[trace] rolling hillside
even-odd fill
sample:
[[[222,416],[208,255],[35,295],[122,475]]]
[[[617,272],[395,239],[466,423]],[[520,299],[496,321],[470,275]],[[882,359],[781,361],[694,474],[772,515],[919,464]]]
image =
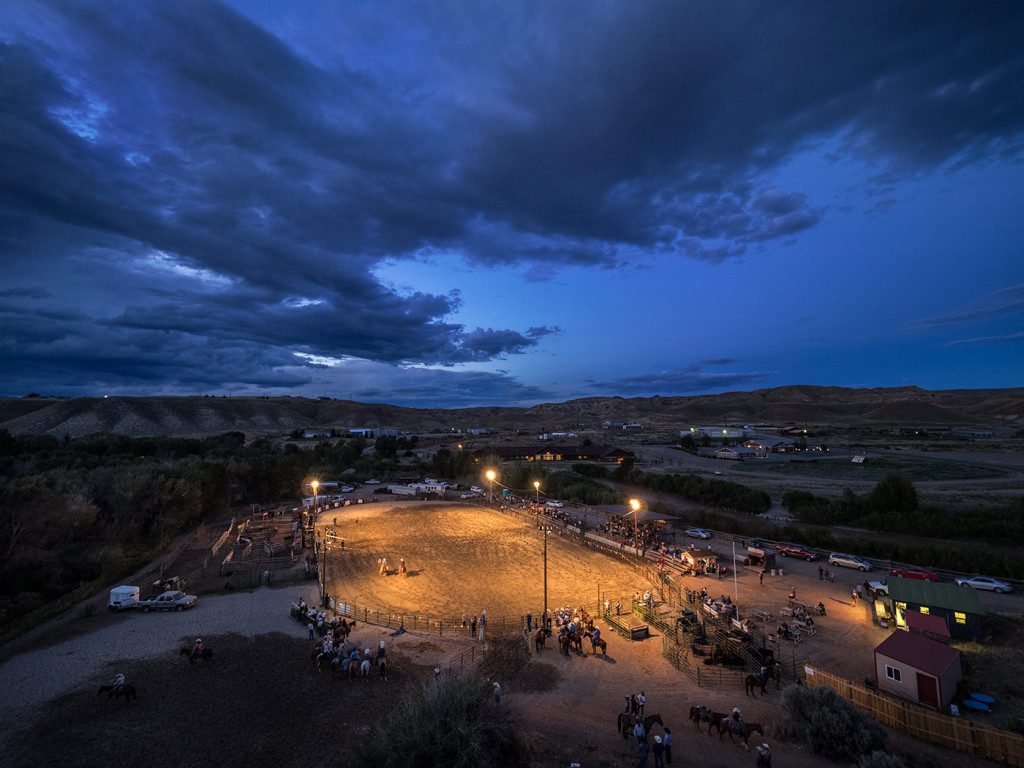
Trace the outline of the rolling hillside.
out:
[[[796,385],[763,390],[688,397],[590,398],[519,408],[416,409],[325,398],[269,397],[140,397],[68,398],[46,397],[0,398],[0,427],[14,434],[44,434],[78,437],[99,431],[135,436],[158,435],[195,436],[238,431],[251,435],[278,434],[296,429],[394,428],[420,432],[478,428],[493,430],[549,430],[597,428],[605,421],[639,422],[648,430],[712,424],[762,424],[808,427],[955,427],[1024,429],[1024,388],[1006,389],[929,391],[914,387],[860,389]]]

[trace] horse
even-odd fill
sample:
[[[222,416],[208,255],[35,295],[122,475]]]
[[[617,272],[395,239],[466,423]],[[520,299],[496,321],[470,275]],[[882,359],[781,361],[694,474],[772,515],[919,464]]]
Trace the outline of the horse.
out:
[[[544,649],[546,642],[546,638],[551,635],[551,631],[545,628],[539,628],[535,635],[535,650],[538,654]]]
[[[607,656],[607,644],[605,640],[599,637],[595,639],[592,631],[587,631],[584,636],[589,638],[591,641],[593,654],[597,654],[597,650],[599,647],[603,655]]]
[[[361,675],[364,680],[367,680],[372,666],[372,662],[369,658],[365,658],[361,663],[360,668]]]
[[[747,696],[753,696],[756,688],[760,688],[760,695],[764,697],[768,678],[766,674],[755,675],[751,674],[746,676],[744,681],[745,687],[745,692]]]
[[[202,659],[208,662],[212,661],[213,655],[212,649],[205,647],[200,650],[197,654],[193,655],[193,650],[190,648],[184,647],[179,649],[179,655],[185,655],[189,656],[189,663],[193,665],[197,658]]]
[[[564,653],[567,657],[571,658],[569,651],[571,642],[567,634],[560,634],[558,638],[559,648],[560,652]]]
[[[582,656],[583,652],[582,637],[579,632],[575,631],[568,634],[569,645],[575,648]]]
[[[742,725],[734,719],[730,717],[724,717],[719,721],[720,742],[725,732],[729,733],[731,742],[735,743],[733,736],[734,733],[741,737],[741,742],[745,749],[748,749],[747,740],[752,733],[756,732],[763,736],[764,732],[761,724],[756,722],[744,722]]]
[[[380,677],[383,681],[387,681],[387,657],[378,657],[377,662]]]
[[[640,718],[631,714],[623,713],[618,714],[617,727],[625,740],[632,732],[633,728]],[[654,724],[663,725],[663,721],[660,714],[653,714],[643,718],[645,734],[649,734],[651,728]]]
[[[100,686],[97,695],[107,694],[108,701],[112,698],[119,698],[124,696],[126,703],[130,703],[133,699],[138,701],[137,692],[135,686],[130,684],[123,685],[115,691],[113,685],[104,685]]]
[[[728,715],[725,713],[706,710],[702,713],[701,718],[702,722],[708,722],[708,734],[710,737],[712,727],[719,728],[720,736],[722,735],[721,728],[722,722],[728,719]]]

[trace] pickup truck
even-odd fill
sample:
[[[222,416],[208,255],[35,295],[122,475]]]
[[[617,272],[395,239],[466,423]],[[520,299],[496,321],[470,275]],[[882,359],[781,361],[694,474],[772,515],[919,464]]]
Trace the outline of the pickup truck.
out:
[[[197,597],[194,595],[189,595],[181,591],[168,591],[154,598],[139,601],[136,606],[144,612],[148,612],[151,610],[172,610],[181,611],[194,606],[197,602]]]
[[[870,589],[874,591],[880,596],[886,596],[888,592],[887,584],[883,581],[871,581],[868,585]]]

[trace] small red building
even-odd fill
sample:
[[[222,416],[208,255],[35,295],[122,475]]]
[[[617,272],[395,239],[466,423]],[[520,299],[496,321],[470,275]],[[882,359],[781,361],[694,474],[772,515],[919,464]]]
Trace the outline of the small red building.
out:
[[[962,678],[961,654],[959,650],[919,634],[896,630],[874,650],[876,678],[879,689],[926,706],[938,709],[945,708],[956,696],[957,685]]]

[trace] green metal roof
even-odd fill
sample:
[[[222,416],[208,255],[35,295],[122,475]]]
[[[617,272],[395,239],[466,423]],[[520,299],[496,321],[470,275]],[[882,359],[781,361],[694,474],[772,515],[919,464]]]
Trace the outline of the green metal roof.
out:
[[[976,590],[970,587],[963,587],[955,584],[937,583],[894,577],[889,577],[886,581],[889,597],[894,601],[946,609],[966,613],[984,615],[985,611]]]

